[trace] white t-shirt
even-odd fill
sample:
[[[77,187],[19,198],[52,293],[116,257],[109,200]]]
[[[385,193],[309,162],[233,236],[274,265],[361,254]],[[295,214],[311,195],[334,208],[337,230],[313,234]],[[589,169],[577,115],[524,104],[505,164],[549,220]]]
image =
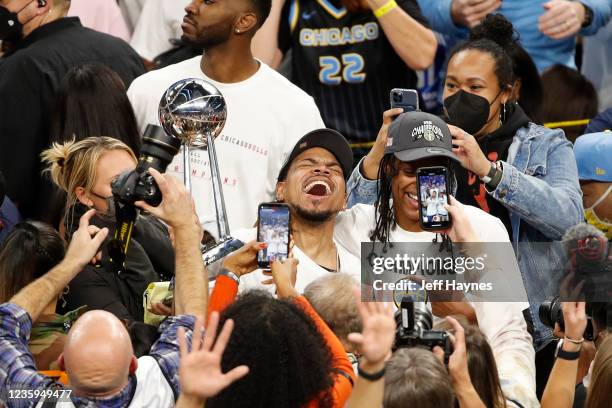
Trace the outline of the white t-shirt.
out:
[[[182,35],[182,21],[186,14],[185,7],[189,4],[191,0],[149,0],[144,4],[137,23],[135,26],[132,38],[130,44],[140,56],[148,60],[152,60],[161,54],[173,48],[170,39],[180,39]]]
[[[346,247],[348,251],[359,256],[361,249],[360,242],[370,242],[370,235],[375,226],[375,209],[373,205],[359,204],[337,215],[334,233],[336,240]],[[497,218],[473,206],[462,205],[463,209],[470,220],[471,224],[480,228],[474,228],[480,242],[509,242],[508,234],[502,222]],[[413,232],[404,230],[397,224],[396,228],[390,231],[390,242],[431,242],[435,237],[434,233],[425,231],[419,232]]]
[[[333,238],[341,245],[345,246],[346,250],[359,258],[361,254],[361,242],[370,242],[370,236],[375,226],[375,209],[373,205],[359,204],[337,215]],[[496,252],[496,262],[491,261],[491,266],[499,268],[490,271],[491,279],[495,279],[499,287],[499,282],[506,282],[512,289],[511,293],[518,300],[518,309],[523,310],[529,306],[526,302],[527,296],[513,250]],[[509,236],[503,224],[498,218],[494,217],[478,208],[471,206],[459,204],[461,205],[475,232],[479,242],[488,243],[500,243],[509,242]],[[390,231],[390,242],[406,242],[410,243],[423,242],[432,242],[436,235],[431,232],[413,232],[407,231],[396,225],[396,228]],[[498,269],[502,269],[501,275]],[[477,298],[469,298],[473,301]]]
[[[136,79],[129,88],[128,95],[134,109],[140,130],[144,131],[147,124],[158,124],[158,107],[160,99],[168,87],[177,81],[187,78],[197,78],[207,80],[216,86],[224,96],[227,104],[227,120],[224,128],[215,143],[228,218],[231,230],[251,228],[256,222],[258,204],[273,200],[278,174],[284,161],[299,139],[310,131],[324,127],[319,111],[312,98],[281,75],[263,63],[255,74],[247,80],[237,83],[225,84],[214,81],[204,75],[200,68],[201,57],[197,57],[159,70],[150,72]],[[191,172],[192,192],[199,217],[205,229],[216,236],[217,232],[216,218],[207,151],[194,149],[191,154]],[[168,172],[183,180],[182,155],[178,154],[168,168]]]
[[[310,258],[298,247],[294,245],[293,250],[293,256],[299,260],[295,289],[301,294],[308,284],[319,278],[335,272],[331,272],[317,264]],[[339,272],[347,274],[353,277],[356,281],[360,281],[361,267],[359,258],[342,247],[334,237],[338,253],[339,263]],[[264,275],[262,270],[259,269],[251,273],[241,276],[239,290],[242,292],[251,289],[265,289],[274,295],[275,289],[275,285],[265,285],[260,282],[271,278],[268,276]],[[232,231],[232,235],[245,243],[256,239],[257,235],[257,229],[253,228],[236,231]]]

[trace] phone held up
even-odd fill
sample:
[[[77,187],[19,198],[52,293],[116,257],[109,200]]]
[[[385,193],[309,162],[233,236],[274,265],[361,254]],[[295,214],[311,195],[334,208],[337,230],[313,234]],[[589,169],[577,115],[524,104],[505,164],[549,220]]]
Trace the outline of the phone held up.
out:
[[[441,166],[425,167],[417,169],[417,192],[419,204],[419,212],[421,228],[426,231],[438,231],[450,228],[452,220],[450,215],[444,206],[448,201],[448,195],[450,192],[448,178],[448,172],[446,168]]]
[[[414,111],[419,110],[419,101],[418,92],[414,89],[409,89],[393,88],[390,93],[390,106],[392,109],[397,108],[402,108],[404,112]]]
[[[257,238],[259,242],[263,242],[267,244],[267,248],[259,251],[257,256],[258,266],[262,269],[269,269],[272,262],[276,260],[283,260],[287,259],[289,253],[290,235],[290,213],[289,208],[286,204],[280,203],[263,203],[259,205],[258,214],[258,227]]]

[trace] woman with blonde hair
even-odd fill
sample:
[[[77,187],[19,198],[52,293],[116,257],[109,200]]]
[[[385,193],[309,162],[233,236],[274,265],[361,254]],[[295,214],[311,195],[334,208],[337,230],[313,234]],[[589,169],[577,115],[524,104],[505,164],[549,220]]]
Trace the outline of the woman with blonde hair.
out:
[[[150,216],[138,215],[122,271],[117,269],[110,261],[107,245],[103,246],[103,258],[99,265],[89,266],[72,281],[67,289],[65,309],[70,310],[85,305],[92,309],[103,309],[115,314],[118,318],[130,321],[143,321],[142,296],[149,283],[169,279],[174,273],[174,256],[167,229],[161,222]],[[53,182],[66,193],[67,199],[63,227],[67,241],[77,226],[81,214],[93,207],[97,212],[91,223],[97,226],[109,228],[109,241],[116,230],[115,210],[116,206],[110,184],[123,173],[135,170],[138,161],[131,149],[121,141],[108,137],[91,137],[81,140],[54,144],[41,155]]]

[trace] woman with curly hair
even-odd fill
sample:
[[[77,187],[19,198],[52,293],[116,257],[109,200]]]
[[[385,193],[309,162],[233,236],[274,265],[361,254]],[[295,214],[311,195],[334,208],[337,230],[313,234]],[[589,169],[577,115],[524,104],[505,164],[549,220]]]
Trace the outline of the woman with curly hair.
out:
[[[271,274],[276,285],[278,300],[263,291],[247,291],[234,300],[238,290],[238,283],[235,274],[239,259],[241,265],[249,264],[245,259],[255,259],[261,243],[250,243],[225,260],[223,269],[217,279],[209,302],[209,313],[216,311],[221,312],[219,327],[229,320],[234,321],[234,330],[223,355],[221,366],[224,372],[234,367],[245,365],[249,368],[249,374],[205,402],[207,407],[246,407],[277,408],[344,407],[351,393],[355,377],[351,364],[340,341],[314,310],[308,301],[295,290],[291,276],[295,276],[298,261],[291,259],[282,263],[277,261],[272,264]],[[254,271],[256,261],[251,263]]]

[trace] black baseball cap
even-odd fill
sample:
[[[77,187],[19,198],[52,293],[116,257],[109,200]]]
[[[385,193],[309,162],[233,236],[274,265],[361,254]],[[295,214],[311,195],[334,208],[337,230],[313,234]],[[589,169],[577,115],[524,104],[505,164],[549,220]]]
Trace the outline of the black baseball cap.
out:
[[[411,111],[402,114],[397,117],[389,127],[387,145],[385,149],[385,154],[389,154],[393,153],[400,161],[409,162],[431,157],[446,157],[459,163],[459,160],[452,150],[452,137],[448,126],[443,120],[436,116],[431,114],[419,111]]]
[[[346,180],[351,174],[353,162],[353,155],[349,144],[342,134],[332,129],[322,128],[310,132],[305,135],[297,142],[281,169],[278,176],[278,181],[285,181],[289,168],[293,160],[304,151],[318,147],[326,149],[334,155],[338,161],[343,171]]]

